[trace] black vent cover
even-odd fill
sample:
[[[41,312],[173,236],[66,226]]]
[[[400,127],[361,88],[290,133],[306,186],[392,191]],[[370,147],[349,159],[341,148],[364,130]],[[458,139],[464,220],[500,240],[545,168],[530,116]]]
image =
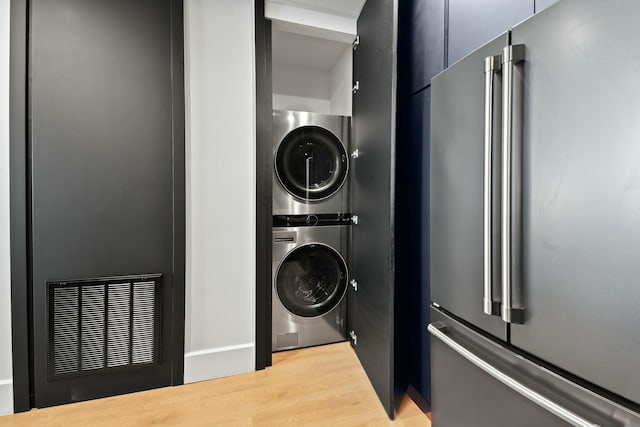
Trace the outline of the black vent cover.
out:
[[[160,309],[161,273],[160,274],[129,276],[48,283],[49,331],[49,377],[92,374],[111,369],[158,363],[158,340],[160,324]]]

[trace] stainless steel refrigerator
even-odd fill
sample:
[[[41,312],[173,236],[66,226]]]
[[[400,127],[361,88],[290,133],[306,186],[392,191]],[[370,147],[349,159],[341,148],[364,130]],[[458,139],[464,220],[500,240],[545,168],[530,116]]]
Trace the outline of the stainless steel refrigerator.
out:
[[[434,427],[613,426],[640,426],[640,2],[636,0],[563,0],[462,59],[432,80],[430,171],[430,244],[432,393],[433,423]]]

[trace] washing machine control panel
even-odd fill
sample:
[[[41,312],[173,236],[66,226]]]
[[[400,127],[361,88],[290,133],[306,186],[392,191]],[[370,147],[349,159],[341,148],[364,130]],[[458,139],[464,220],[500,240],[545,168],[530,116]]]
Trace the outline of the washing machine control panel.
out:
[[[352,222],[352,214],[302,214],[300,215],[277,215],[273,216],[273,227],[304,227],[323,226],[350,225]]]

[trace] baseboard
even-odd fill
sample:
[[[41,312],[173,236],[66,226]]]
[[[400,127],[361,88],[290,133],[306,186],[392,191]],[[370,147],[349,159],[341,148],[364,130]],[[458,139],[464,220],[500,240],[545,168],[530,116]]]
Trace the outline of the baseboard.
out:
[[[13,382],[10,378],[9,380],[0,380],[0,415],[5,415],[14,413],[13,394]]]
[[[421,394],[411,385],[409,385],[407,390],[407,394],[425,414],[431,413],[431,406]]]
[[[185,354],[184,373],[184,384],[245,373],[255,371],[255,343],[244,344],[210,349],[192,352]]]

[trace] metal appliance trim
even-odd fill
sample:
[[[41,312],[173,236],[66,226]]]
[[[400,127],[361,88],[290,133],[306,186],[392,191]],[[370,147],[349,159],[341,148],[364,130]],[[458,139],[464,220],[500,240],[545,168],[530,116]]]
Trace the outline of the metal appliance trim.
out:
[[[509,45],[503,48],[502,111],[502,156],[501,221],[501,270],[502,292],[502,308],[501,312],[503,321],[507,323],[524,323],[524,314],[523,309],[513,307],[512,294],[512,266],[511,261],[512,241],[512,180],[513,126],[513,85],[515,64],[524,60],[524,45]]]
[[[493,126],[494,95],[493,97],[495,73],[501,70],[502,55],[486,57],[483,62],[484,68],[484,106],[485,110],[484,119],[484,162],[483,185],[483,305],[483,312],[488,315],[500,315],[500,306],[498,302],[494,301],[492,288],[493,268],[492,250],[493,244],[493,204],[492,187],[494,170],[492,161],[493,153],[493,141],[494,137]]]

